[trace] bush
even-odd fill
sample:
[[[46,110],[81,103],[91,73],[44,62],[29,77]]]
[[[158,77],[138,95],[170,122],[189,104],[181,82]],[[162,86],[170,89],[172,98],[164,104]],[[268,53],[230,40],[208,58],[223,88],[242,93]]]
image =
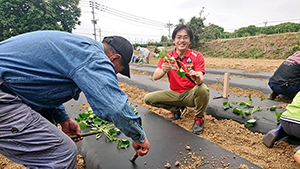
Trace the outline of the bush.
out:
[[[256,59],[261,58],[264,54],[264,52],[262,51],[259,52],[254,54],[252,58]]]
[[[292,46],[291,50],[295,52],[300,50],[300,46],[299,45],[295,45],[293,46]]]

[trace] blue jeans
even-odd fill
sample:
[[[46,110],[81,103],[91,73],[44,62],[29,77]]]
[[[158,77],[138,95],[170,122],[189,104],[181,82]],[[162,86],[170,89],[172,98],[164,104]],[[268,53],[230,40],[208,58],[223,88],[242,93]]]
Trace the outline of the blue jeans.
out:
[[[77,148],[74,142],[58,128],[28,106],[22,102],[20,98],[14,95],[4,92],[0,89],[0,153],[9,159],[17,163],[23,164],[27,168],[61,168],[74,169],[76,165],[77,155]]]

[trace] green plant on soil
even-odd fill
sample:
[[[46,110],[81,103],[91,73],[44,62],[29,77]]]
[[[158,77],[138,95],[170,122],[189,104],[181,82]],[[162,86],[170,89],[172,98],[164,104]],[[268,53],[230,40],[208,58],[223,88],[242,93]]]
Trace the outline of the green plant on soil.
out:
[[[129,146],[129,140],[123,139],[117,139],[116,136],[121,134],[121,131],[111,122],[106,121],[96,116],[91,108],[90,106],[85,112],[79,114],[77,118],[75,118],[76,121],[79,125],[81,130],[85,130],[87,127],[90,128],[90,131],[97,131],[101,130],[103,132],[96,134],[95,138],[97,139],[101,138],[103,134],[112,142],[118,140],[117,148],[122,148],[127,149]],[[139,114],[138,113],[136,109],[136,106],[129,103],[134,110],[135,114]]]
[[[243,118],[250,115],[251,117],[245,124],[246,126],[250,126],[251,127],[255,125],[256,121],[257,120],[253,117],[253,113],[254,113],[263,109],[260,105],[253,106],[252,104],[253,102],[251,96],[251,94],[248,95],[249,101],[250,102],[241,101],[235,102],[231,101],[223,102],[223,109],[226,110],[232,108],[233,108],[232,112],[235,114],[239,115]],[[276,106],[271,106],[273,107],[267,107],[270,111],[274,111],[276,110]],[[265,101],[265,98],[261,98],[261,103],[264,99]],[[276,115],[277,117],[277,114]],[[278,117],[277,118],[278,120]]]
[[[275,114],[277,118],[277,125],[281,124],[280,123],[280,118],[283,112],[276,112],[275,110]]]
[[[156,59],[160,59],[160,58],[164,60],[164,62],[167,62],[172,68],[176,70],[176,74],[177,74],[181,77],[185,78],[185,76],[191,69],[193,65],[189,65],[189,67],[179,60],[176,61],[174,57],[167,54],[167,50],[165,49],[163,49],[156,58]],[[181,69],[177,64],[177,61],[181,63],[182,65]]]

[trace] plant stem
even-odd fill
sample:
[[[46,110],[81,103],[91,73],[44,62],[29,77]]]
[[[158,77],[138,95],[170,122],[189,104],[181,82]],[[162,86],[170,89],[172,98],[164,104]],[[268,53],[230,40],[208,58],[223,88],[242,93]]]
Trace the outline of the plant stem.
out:
[[[69,137],[72,139],[76,139],[82,137],[93,135],[95,134],[102,133],[102,131],[100,130],[96,131],[93,131],[81,134],[82,135],[75,135]]]

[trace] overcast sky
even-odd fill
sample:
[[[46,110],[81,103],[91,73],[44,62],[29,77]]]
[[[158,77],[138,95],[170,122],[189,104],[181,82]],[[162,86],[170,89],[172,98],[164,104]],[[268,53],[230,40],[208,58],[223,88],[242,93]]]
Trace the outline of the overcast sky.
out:
[[[179,19],[183,18],[187,23],[193,16],[200,17],[199,13],[204,6],[204,12],[202,16],[206,17],[204,24],[207,25],[210,23],[223,27],[225,31],[232,32],[237,29],[251,25],[259,27],[265,26],[276,25],[285,22],[289,22],[300,23],[300,0],[153,0],[149,1],[137,0],[94,0],[98,4],[98,9],[94,8],[95,16],[97,20],[96,30],[97,40],[102,40],[104,36],[119,35],[128,39],[133,43],[138,43],[152,41],[159,41],[162,35],[169,36],[169,30],[166,24],[170,23],[174,25],[178,24]],[[91,20],[93,19],[92,10],[90,3],[92,0],[80,0],[80,7],[82,11],[82,16],[80,17],[81,25],[76,27],[73,33],[90,37],[94,39],[94,28]],[[174,27],[170,29],[171,34]]]

